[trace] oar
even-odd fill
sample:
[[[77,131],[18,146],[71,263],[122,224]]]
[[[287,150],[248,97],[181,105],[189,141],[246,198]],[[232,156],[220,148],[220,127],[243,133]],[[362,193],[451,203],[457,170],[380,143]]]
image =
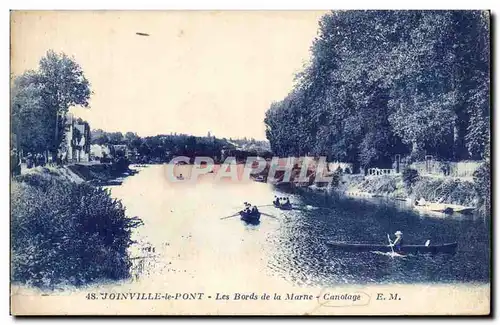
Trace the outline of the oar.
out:
[[[394,257],[395,252],[394,251],[391,240],[390,241],[390,237],[388,233],[387,235],[388,241],[389,241],[389,245],[391,248],[392,253],[391,257]]]
[[[234,217],[239,215],[239,212],[238,212],[234,214],[229,216],[220,218],[220,220],[223,220],[229,218]]]
[[[261,211],[261,215],[263,215],[277,219],[276,217],[266,213],[262,213]]]

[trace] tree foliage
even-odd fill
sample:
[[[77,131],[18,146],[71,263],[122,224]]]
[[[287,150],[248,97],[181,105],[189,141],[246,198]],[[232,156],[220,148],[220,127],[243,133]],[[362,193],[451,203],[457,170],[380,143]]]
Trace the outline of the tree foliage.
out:
[[[52,143],[54,137],[55,115],[53,119],[49,106],[45,105],[43,95],[43,87],[38,83],[33,81],[36,77],[36,73],[32,71],[28,71],[15,79],[11,91],[11,98],[12,133],[15,134],[16,141],[11,145],[17,146],[27,151],[38,152],[46,150],[48,144]]]
[[[57,53],[51,50],[40,60],[38,70],[26,72],[22,75],[14,78],[11,95],[12,127],[13,131],[20,140],[20,144],[23,149],[39,151],[50,149],[54,151],[59,147],[64,135],[64,127],[66,120],[66,114],[70,107],[77,106],[88,107],[91,93],[90,84],[86,78],[80,65],[72,58],[63,53]]]
[[[411,153],[418,158],[427,153],[446,159],[482,158],[487,140],[489,126],[489,13],[477,11],[335,11],[322,17],[319,23],[319,31],[311,48],[311,60],[297,76],[294,88],[283,101],[272,103],[266,114],[266,133],[274,152],[280,155],[324,155],[332,159],[350,162],[362,167],[389,166],[394,155]]]
[[[145,137],[140,137],[134,132],[126,132],[124,136],[121,132],[107,132],[100,129],[91,131],[91,143],[101,145],[126,145],[131,152],[135,154],[134,160],[137,159],[143,162],[165,162],[169,161],[175,156],[185,156],[189,157],[204,156],[215,158],[218,160],[222,158],[221,153],[223,149],[233,149],[236,147],[226,140],[213,137],[197,137],[184,134],[168,135],[161,135]]]
[[[411,189],[411,188],[417,181],[419,177],[419,174],[417,170],[409,168],[406,168],[402,173],[403,182],[407,188],[407,189]]]

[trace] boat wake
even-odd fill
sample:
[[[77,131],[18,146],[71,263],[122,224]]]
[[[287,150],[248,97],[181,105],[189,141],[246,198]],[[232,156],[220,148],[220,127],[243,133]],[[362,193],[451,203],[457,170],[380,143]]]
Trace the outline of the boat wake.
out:
[[[370,252],[379,255],[389,256],[390,257],[405,258],[409,255],[405,255],[399,254],[395,252],[386,252],[376,251],[372,251]]]

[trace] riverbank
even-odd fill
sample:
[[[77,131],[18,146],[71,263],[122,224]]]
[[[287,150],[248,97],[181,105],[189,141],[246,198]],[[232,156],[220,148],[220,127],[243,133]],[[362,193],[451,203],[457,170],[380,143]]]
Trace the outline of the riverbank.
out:
[[[128,163],[114,163],[110,164],[74,164],[64,167],[85,181],[98,186],[120,185],[125,177],[127,177],[135,174],[139,171],[132,169],[130,169]]]
[[[465,212],[470,213],[478,207],[479,198],[473,182],[454,178],[419,176],[412,185],[405,184],[402,175],[365,176],[361,175],[343,175],[338,187],[335,190],[351,197],[383,197],[398,200],[406,201],[419,210],[423,211],[444,212],[447,208],[450,213],[455,212]],[[414,203],[418,201],[418,206]]]
[[[194,186],[180,186],[165,179],[165,166],[156,165],[145,168],[122,184],[108,188],[112,198],[121,201],[129,216],[139,215],[145,224],[131,231],[132,239],[149,243],[151,248],[131,258],[130,277],[122,280],[90,282],[87,286],[72,287],[48,292],[28,289],[14,285],[12,293],[17,306],[28,306],[22,297],[65,310],[71,310],[51,299],[63,295],[67,298],[83,299],[90,292],[181,292],[200,292],[215,297],[215,293],[263,293],[269,288],[285,297],[287,293],[320,295],[323,288],[333,288],[327,292],[343,294],[350,286],[356,291],[361,289],[375,299],[382,285],[392,284],[406,300],[410,294],[398,288],[405,285],[420,289],[452,281],[454,288],[462,285],[487,286],[489,273],[488,226],[471,220],[419,218],[413,213],[388,206],[369,204],[352,200],[337,200],[317,195],[290,194],[290,199],[299,206],[325,207],[292,211],[279,211],[272,207],[262,207],[261,211],[272,216],[263,215],[259,226],[248,226],[236,218],[220,219],[235,212],[244,201],[266,204],[276,195],[280,195],[273,186],[259,182],[218,183],[214,174],[207,174]],[[453,259],[441,254],[431,258],[423,255],[399,259],[367,252],[351,255],[332,250],[324,243],[332,241],[383,243],[387,232],[392,233],[397,229],[404,229],[408,243],[422,243],[429,238],[435,243],[457,242],[462,243]],[[95,211],[93,206],[87,206],[85,201],[72,200],[74,206],[86,211]],[[313,308],[303,306],[304,301],[298,301],[294,308],[290,307],[290,313]],[[217,310],[220,301],[206,300],[209,310]],[[115,302],[104,300],[106,310],[116,310]],[[187,311],[195,300],[179,301]],[[178,307],[154,305],[168,312]],[[85,304],[79,304],[79,309],[70,312],[87,312]],[[59,205],[58,210],[64,210],[68,207]],[[150,300],[153,305],[160,301]],[[390,267],[391,272],[382,272]]]
[[[138,217],[130,217],[125,214],[125,209],[121,202],[112,198],[106,189],[93,186],[82,177],[67,167],[38,167],[11,179],[11,240],[12,267],[11,278],[13,283],[52,290],[60,286],[81,286],[97,282],[122,280],[130,277],[130,262],[127,250],[132,243],[130,238],[131,230],[143,224]]]
[[[48,166],[44,167],[40,166],[25,170],[21,175],[42,175],[42,177],[54,177],[65,181],[69,181],[77,183],[89,183],[93,185],[99,186],[120,185],[126,177],[134,175],[139,172],[135,169],[132,169],[127,166],[125,167],[120,167],[114,164],[70,164],[72,165],[58,166]]]

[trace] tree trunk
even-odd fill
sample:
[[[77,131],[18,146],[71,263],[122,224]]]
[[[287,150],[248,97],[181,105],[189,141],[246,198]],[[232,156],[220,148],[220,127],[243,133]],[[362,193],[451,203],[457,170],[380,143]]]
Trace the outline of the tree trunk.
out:
[[[56,113],[55,130],[53,147],[52,150],[53,161],[56,162],[57,162],[58,150],[58,142],[59,124],[59,114],[57,111]]]

